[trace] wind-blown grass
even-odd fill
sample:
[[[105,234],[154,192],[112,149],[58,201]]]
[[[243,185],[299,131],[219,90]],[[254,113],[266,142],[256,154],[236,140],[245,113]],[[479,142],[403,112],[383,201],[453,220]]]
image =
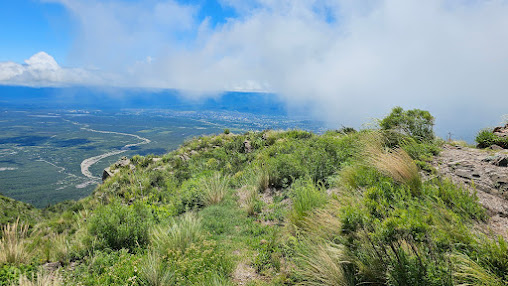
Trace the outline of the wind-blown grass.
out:
[[[13,223],[7,224],[2,228],[2,237],[0,241],[0,264],[6,263],[15,264],[25,263],[29,261],[31,257],[31,250],[30,252],[27,239],[28,229],[28,225],[19,222],[19,219]]]
[[[304,241],[299,247],[295,262],[296,266],[294,272],[299,281],[298,285],[307,285],[316,286],[320,285],[337,286],[345,286],[349,285],[347,277],[344,270],[344,264],[349,263],[347,255],[345,253],[345,248],[341,245],[328,242]]]
[[[399,147],[387,150],[383,143],[382,135],[376,132],[372,132],[370,135],[365,137],[363,144],[363,150],[361,154],[366,163],[374,167],[382,174],[391,178],[398,183],[404,184],[410,187],[413,194],[418,194],[421,192],[422,184],[418,167],[406,151]]]
[[[451,257],[454,262],[455,269],[453,274],[454,278],[459,286],[501,286],[506,285],[498,276],[483,267],[469,257],[465,255],[455,255]]]

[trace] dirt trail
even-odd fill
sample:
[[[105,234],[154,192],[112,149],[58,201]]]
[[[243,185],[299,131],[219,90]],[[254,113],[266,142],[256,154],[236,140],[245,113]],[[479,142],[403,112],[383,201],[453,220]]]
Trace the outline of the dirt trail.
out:
[[[465,147],[448,145],[448,144],[443,147],[442,153],[435,159],[433,166],[437,169],[439,174],[451,178],[454,183],[464,185],[471,191],[476,190],[479,201],[486,209],[490,218],[486,226],[493,232],[503,236],[508,240],[508,167],[500,167],[484,160],[495,155],[500,156],[508,155],[508,150],[499,151],[483,150]]]

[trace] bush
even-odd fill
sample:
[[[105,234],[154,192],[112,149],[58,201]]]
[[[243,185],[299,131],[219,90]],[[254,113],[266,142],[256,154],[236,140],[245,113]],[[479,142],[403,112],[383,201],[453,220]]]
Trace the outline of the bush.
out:
[[[233,269],[233,264],[230,258],[222,251],[218,248],[216,240],[204,240],[202,241],[190,244],[184,251],[170,251],[167,255],[167,261],[171,264],[171,268],[174,273],[174,285],[194,285],[205,282],[218,277],[228,277],[231,273]]]
[[[69,281],[64,285],[137,285],[136,283],[138,279],[138,265],[141,259],[140,255],[130,253],[125,249],[118,251],[96,251],[93,256],[85,257],[82,263],[75,265],[76,269],[71,272],[64,273],[64,275]]]
[[[385,130],[394,130],[407,135],[411,136],[420,141],[432,141],[434,137],[433,127],[434,123],[434,117],[427,111],[416,109],[404,111],[402,107],[394,107],[390,114],[379,122],[380,127]]]
[[[508,137],[503,138],[496,135],[489,129],[482,129],[478,134],[475,139],[478,148],[485,148],[489,147],[493,145],[497,145],[503,148],[508,149]]]
[[[141,203],[136,203],[130,206],[124,205],[116,202],[109,205],[102,206],[97,209],[94,216],[91,217],[88,226],[89,234],[98,238],[99,242],[112,249],[117,250],[124,248],[132,250],[138,247],[142,247],[148,243],[149,239],[149,227],[153,220],[153,216],[147,207]]]

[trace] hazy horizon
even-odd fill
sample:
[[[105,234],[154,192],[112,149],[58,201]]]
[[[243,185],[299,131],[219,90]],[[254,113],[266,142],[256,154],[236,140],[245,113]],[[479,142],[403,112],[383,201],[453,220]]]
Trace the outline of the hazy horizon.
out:
[[[227,92],[259,92],[271,94],[293,114],[308,116],[326,122],[331,126],[344,125],[359,127],[369,119],[384,117],[394,106],[429,110],[436,118],[436,133],[445,138],[450,131],[453,138],[470,140],[479,129],[499,124],[503,115],[507,114],[508,98],[505,93],[508,88],[508,1],[450,0],[414,1],[286,0],[161,0],[147,1],[21,0],[0,3],[0,26],[9,28],[0,29],[0,84],[39,87],[64,87],[81,86],[108,89],[122,88],[175,90],[188,99],[215,98]]]

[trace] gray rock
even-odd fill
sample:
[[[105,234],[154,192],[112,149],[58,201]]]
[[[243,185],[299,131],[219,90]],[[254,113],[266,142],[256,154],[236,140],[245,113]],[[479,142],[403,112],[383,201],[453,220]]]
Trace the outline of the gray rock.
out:
[[[503,174],[493,174],[492,176],[491,174],[491,179],[494,183],[496,185],[504,185],[508,184],[508,176],[507,176]]]
[[[493,146],[492,144],[489,148],[489,149],[497,151],[504,150],[503,148],[495,144]]]
[[[103,170],[102,179],[103,183],[107,178],[114,176],[115,171],[112,171],[110,167],[108,167]]]
[[[472,172],[470,170],[460,169],[456,169],[454,172],[457,176],[468,179],[472,179]]]
[[[491,163],[493,164],[500,167],[507,167],[508,165],[508,157],[506,155],[502,155],[498,154],[500,155],[496,155],[496,157],[494,161]]]
[[[508,165],[508,156],[501,154],[497,154],[495,155],[486,157],[483,159],[481,160],[484,162],[488,162],[496,166],[503,167],[507,167]]]
[[[250,142],[247,140],[246,139],[243,143],[243,148],[245,153],[249,153],[253,150],[252,149]]]
[[[184,161],[187,161],[191,158],[186,154],[181,154],[183,155],[178,155],[178,157]]]
[[[131,164],[130,159],[128,159],[128,158],[124,156],[115,163],[115,167],[118,168],[125,167]]]

